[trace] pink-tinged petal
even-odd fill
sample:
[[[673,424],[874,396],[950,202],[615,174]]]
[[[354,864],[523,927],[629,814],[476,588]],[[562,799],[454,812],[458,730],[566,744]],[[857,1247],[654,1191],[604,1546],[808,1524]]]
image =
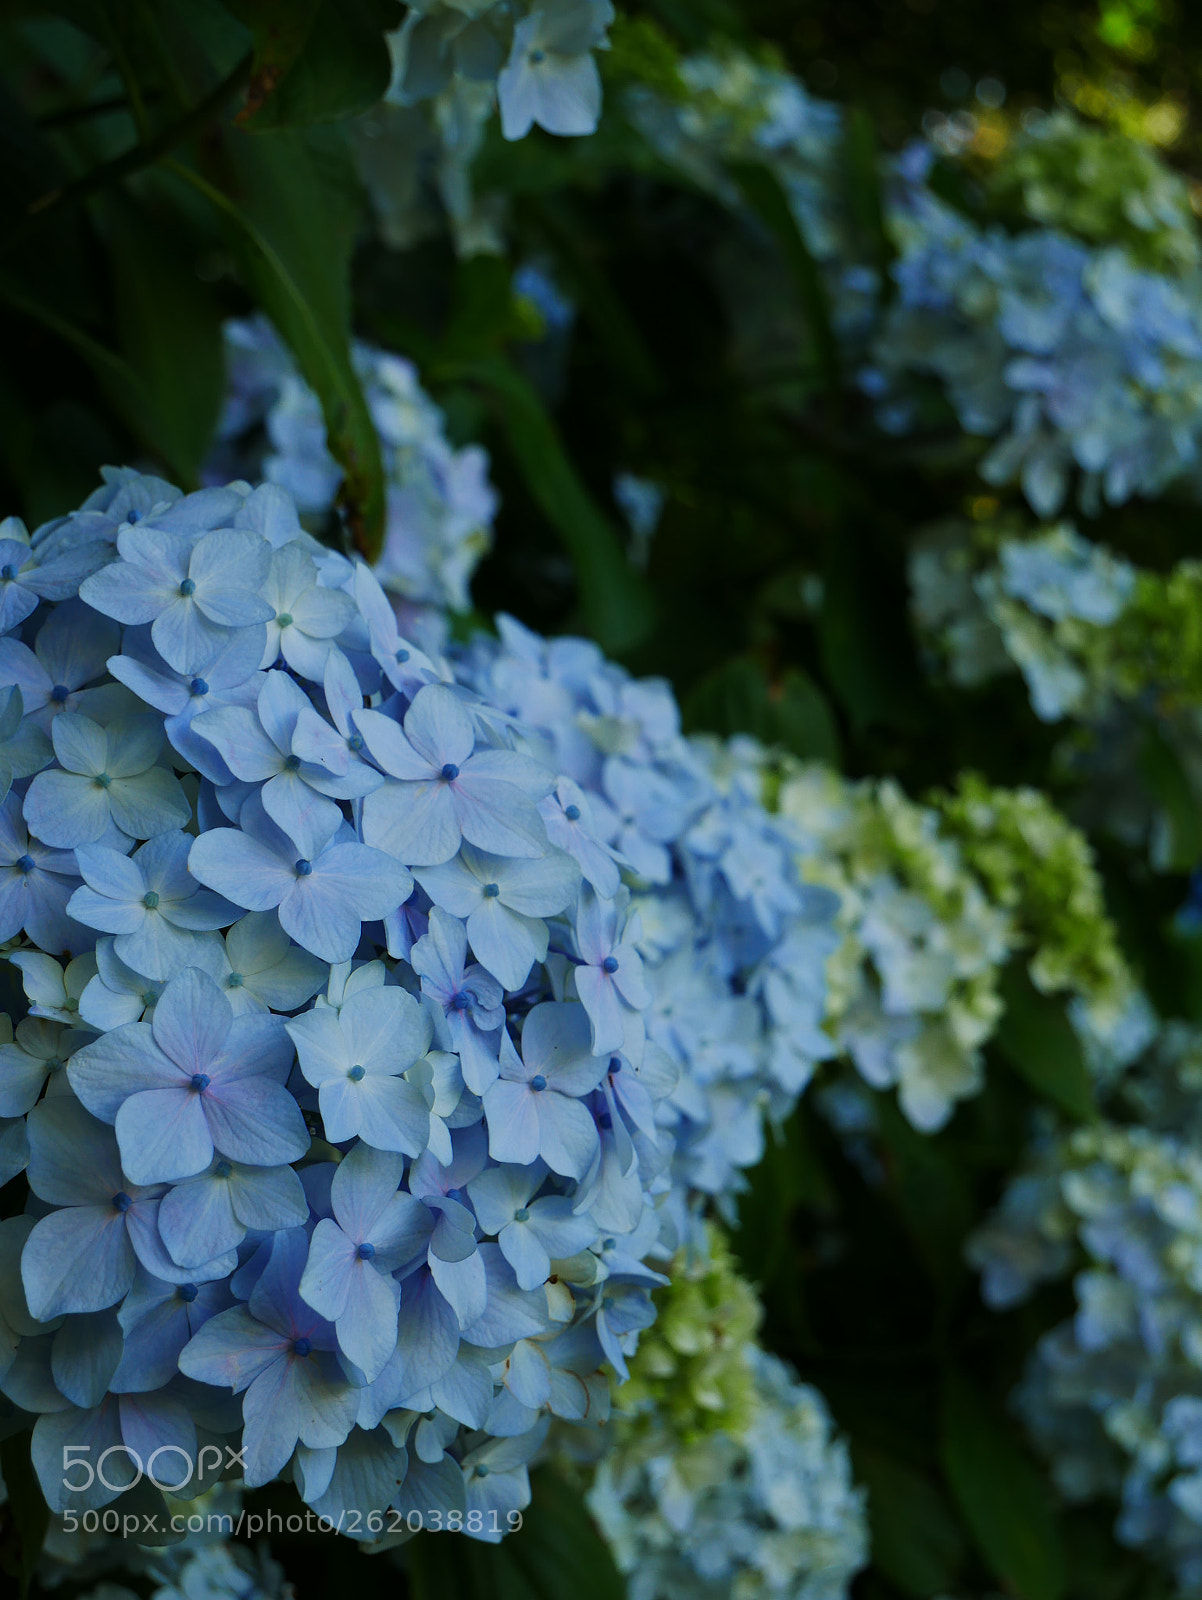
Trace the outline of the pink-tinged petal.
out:
[[[195,1334],[181,1352],[179,1362],[181,1372],[201,1382],[239,1392],[284,1356],[290,1345],[290,1339],[251,1316],[244,1306],[237,1306],[214,1316]]]

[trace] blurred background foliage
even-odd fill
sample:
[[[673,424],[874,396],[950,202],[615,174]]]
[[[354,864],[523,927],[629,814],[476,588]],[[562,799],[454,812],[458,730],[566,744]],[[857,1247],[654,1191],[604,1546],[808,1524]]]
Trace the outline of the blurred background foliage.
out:
[[[508,197],[507,254],[459,258],[444,231],[398,252],[369,229],[350,148],[357,117],[380,98],[391,72],[384,37],[404,13],[392,0],[123,0],[4,5],[0,64],[0,503],[34,524],[82,500],[104,462],[150,464],[187,487],[197,484],[222,407],[222,321],[258,306],[270,315],[323,404],[332,450],[348,475],[332,536],[371,553],[383,516],[379,449],[349,353],[354,334],[413,358],[458,442],[483,441],[501,497],[494,547],[473,585],[478,622],[504,609],[541,631],[586,630],[636,671],[670,678],[690,728],[749,734],[857,776],[893,775],[916,797],[972,768],[998,784],[1034,783],[1067,802],[1072,785],[1051,762],[1053,732],[1033,719],[1016,678],[955,692],[924,675],[908,620],[906,558],[916,530],[949,513],[992,519],[1007,497],[984,491],[955,418],[921,438],[887,439],[834,367],[834,343],[796,247],[752,175],[744,189],[759,217],[737,216],[666,168],[616,114],[589,140],[485,138],[475,184]],[[994,1043],[987,1087],[936,1136],[921,1135],[881,1096],[875,1185],[808,1105],[778,1134],[741,1207],[736,1250],[766,1302],[765,1341],[826,1394],[870,1493],[874,1562],[855,1587],[862,1600],[1003,1592],[1034,1600],[1155,1600],[1167,1581],[1113,1541],[1107,1507],[1063,1513],[1003,1404],[1037,1336],[1072,1310],[1065,1284],[1004,1316],[984,1310],[962,1246],[1018,1159],[1032,1102],[1030,1060],[1057,1042],[1056,1019],[1015,1012]],[[608,92],[721,35],[791,67],[813,92],[849,106],[847,202],[870,251],[884,252],[873,156],[957,118],[982,208],[988,173],[1028,108],[1061,104],[1156,146],[1202,197],[1202,12],[1177,0],[969,7],[946,0],[648,0],[625,7],[604,65]],[[1164,1011],[1202,1017],[1200,943],[1173,927],[1192,860],[1156,877],[1113,847],[1102,847],[1109,902],[1135,965]],[[1196,512],[1137,500],[1097,518],[1092,535],[1154,571],[1198,550]],[[474,1550],[458,1569],[415,1555],[415,1593],[563,1594],[549,1577],[524,1573],[519,1539],[506,1557]],[[335,1583],[349,1562],[364,1590],[396,1580],[330,1540],[291,1549],[277,1551],[293,1571]],[[650,540],[630,526],[613,490],[620,472],[661,486],[663,513]],[[515,269],[535,261],[574,308],[569,331],[515,289]]]

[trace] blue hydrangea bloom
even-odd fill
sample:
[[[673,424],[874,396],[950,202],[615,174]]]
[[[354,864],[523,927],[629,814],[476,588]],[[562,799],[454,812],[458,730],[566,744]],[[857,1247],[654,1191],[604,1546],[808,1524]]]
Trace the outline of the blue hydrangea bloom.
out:
[[[358,1502],[519,1509],[530,1495],[526,1468],[554,1417],[574,1426],[604,1418],[609,1388],[653,1316],[658,1271],[709,1201],[727,1199],[761,1147],[763,1111],[784,1113],[800,1088],[822,1010],[822,922],[792,876],[790,841],[712,749],[683,737],[667,686],[633,681],[584,641],[543,642],[503,618],[499,634],[435,656],[412,645],[374,574],[311,540],[283,489],[234,483],[186,496],[159,480],[116,471],[78,511],[19,539],[5,601],[0,714],[0,780],[13,779],[0,809],[0,931],[22,976],[29,1014],[0,1046],[0,1173],[28,1170],[29,1214],[0,1225],[24,1298],[4,1319],[0,1391],[36,1421],[33,1459],[56,1505],[64,1448],[191,1449],[204,1437],[243,1451],[250,1486],[284,1475],[327,1516]],[[801,1042],[786,1074],[776,1064],[784,1033]]]

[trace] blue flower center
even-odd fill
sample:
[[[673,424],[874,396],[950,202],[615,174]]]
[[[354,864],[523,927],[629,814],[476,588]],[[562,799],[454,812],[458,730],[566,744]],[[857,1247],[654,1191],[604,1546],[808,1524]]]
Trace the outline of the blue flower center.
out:
[[[70,696],[71,690],[66,685],[58,684],[53,687],[50,695],[50,699],[57,704],[62,704],[66,702]]]
[[[470,1009],[472,1002],[471,996],[464,992],[460,991],[453,996],[450,1003],[452,1009],[461,1012],[465,1012]]]
[[[185,1283],[178,1286],[178,1295],[180,1299],[186,1303],[191,1303],[198,1297],[198,1287],[193,1283]]]
[[[295,872],[298,877],[306,877],[311,875],[313,869],[311,861],[302,857],[295,864]]]
[[[529,52],[528,60],[533,65],[540,65],[546,58],[546,53],[540,49],[535,49]]]
[[[518,1222],[524,1223],[529,1220],[530,1213],[529,1208],[523,1207],[514,1212],[514,1220]]]
[[[615,1248],[616,1242],[614,1238],[610,1237],[602,1240],[602,1252],[611,1251]]]
[[[0,577],[7,581],[13,581],[16,577],[16,568],[11,564],[5,564],[0,570]]]
[[[226,976],[225,984],[227,988],[234,989],[242,987],[244,983],[244,978],[242,974],[236,972],[232,972]]]
[[[618,970],[619,963],[616,957],[611,955],[604,958],[601,964],[602,970],[608,974],[612,974]]]
[[[486,1464],[482,1463],[476,1466],[475,1471],[475,1475],[480,1478],[488,1477],[490,1470]]]
[[[572,822],[578,821],[581,816],[581,808],[575,804],[570,804],[564,809],[564,814],[567,819]]]
[[[530,1088],[539,1093],[547,1088],[547,1080],[544,1074],[538,1073],[530,1079]]]
[[[144,1008],[149,1008],[157,1003],[158,995],[154,990],[148,990],[143,992],[140,998]]]
[[[612,1119],[607,1110],[598,1117],[598,1123],[601,1128],[608,1131],[612,1128]]]
[[[369,1261],[374,1258],[376,1251],[374,1246],[368,1242],[364,1242],[359,1245],[356,1253],[358,1258],[365,1261]]]
[[[356,752],[363,750],[364,742],[362,736],[356,732],[349,736],[346,741],[349,749]]]
[[[395,661],[399,664],[403,664],[410,659],[410,651],[400,648],[395,651]]]
[[[196,587],[196,582],[189,577],[181,581],[178,593],[183,597],[189,597],[194,594]]]
[[[203,697],[209,693],[209,686],[206,680],[198,676],[192,679],[189,685],[189,693],[194,697]]]
[[[112,1198],[112,1205],[115,1210],[120,1213],[124,1213],[128,1211],[133,1203],[132,1199],[125,1191],[118,1191]]]
[[[611,1075],[615,1074],[621,1071],[622,1064],[619,1057],[615,1056],[610,1059],[608,1070]]]
[[[107,790],[111,785],[112,781],[111,777],[106,773],[102,773],[95,778],[95,783],[97,787],[103,790]]]
[[[359,1064],[355,1064],[349,1070],[347,1074],[348,1078],[354,1082],[359,1082],[365,1077],[365,1068]]]
[[[312,1345],[310,1340],[304,1337],[301,1337],[294,1340],[292,1346],[292,1350],[294,1354],[300,1357],[306,1357],[311,1353]]]
[[[138,509],[130,509],[126,515],[125,520],[128,525],[133,525],[140,521],[142,514]]]
[[[482,891],[484,898],[494,898],[498,897],[500,892],[499,885],[494,882],[484,884]]]
[[[35,863],[31,855],[25,853],[16,861],[15,865],[23,874],[27,874],[34,869]]]
[[[286,770],[296,772],[302,763],[300,757],[294,754],[289,754],[284,761],[284,766]]]
[[[207,1074],[203,1073],[196,1073],[191,1076],[190,1082],[191,1088],[199,1094],[209,1087],[211,1080]]]
[[[230,1177],[232,1173],[232,1166],[230,1162],[223,1159],[217,1163],[214,1169],[214,1176],[221,1179],[226,1179]]]
[[[149,910],[156,909],[159,905],[159,896],[157,892],[153,891],[147,891],[142,898],[142,903],[145,908]]]
[[[442,766],[440,774],[445,781],[450,782],[458,778],[460,770],[456,764],[449,762]]]
[[[293,618],[291,614],[285,611],[278,613],[275,620],[281,629],[291,626],[293,623]]]

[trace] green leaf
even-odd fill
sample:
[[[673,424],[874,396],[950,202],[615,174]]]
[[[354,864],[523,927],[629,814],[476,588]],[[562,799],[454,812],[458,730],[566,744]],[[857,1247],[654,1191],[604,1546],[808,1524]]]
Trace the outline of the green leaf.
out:
[[[448,363],[438,375],[449,381],[476,382],[486,393],[531,494],[557,530],[575,566],[581,614],[590,633],[608,653],[622,654],[646,638],[653,624],[653,602],[644,580],[627,562],[618,533],[579,478],[565,450],[554,423],[530,382],[500,356]]]
[[[839,764],[840,744],[836,723],[824,696],[800,668],[791,667],[775,682],[770,682],[762,664],[747,656],[732,658],[701,679],[686,696],[683,709],[686,727],[724,734],[749,733],[768,746],[780,746],[799,757]]]
[[[358,188],[344,142],[316,131],[276,133],[268,140],[230,131],[222,153],[223,188],[178,163],[168,163],[169,169],[206,196],[224,219],[245,280],[255,300],[266,311],[294,355],[301,373],[321,401],[330,452],[345,471],[338,501],[347,518],[354,544],[369,563],[378,558],[384,538],[385,488],[379,440],[350,353],[349,267],[360,211]]]
[[[173,472],[177,472],[168,441],[162,432],[150,393],[143,379],[125,359],[53,309],[0,277],[0,298],[23,316],[41,325],[73,349],[91,369],[112,407],[136,436]]]
[[[232,8],[253,32],[255,53],[246,106],[238,120],[241,127],[257,133],[336,119],[359,113],[382,98],[390,82],[392,66],[386,35],[403,21],[403,8],[393,0],[239,0]]]
[[[1097,1113],[1091,1080],[1077,1034],[1068,1019],[1063,1002],[1037,992],[1019,961],[1013,963],[1003,973],[1000,990],[1005,1009],[995,1037],[996,1046],[1005,1061],[1041,1095],[1075,1119],[1084,1122],[1096,1120]]]
[[[1166,823],[1162,870],[1190,871],[1202,857],[1202,798],[1194,792],[1187,774],[1178,755],[1157,730],[1148,727],[1140,754],[1139,766],[1144,779],[1161,809]]]
[[[748,204],[777,240],[794,278],[803,312],[808,323],[821,383],[831,397],[840,397],[842,392],[840,355],[832,324],[829,298],[817,263],[789,204],[787,196],[777,177],[767,166],[753,163],[733,163],[729,170]]]
[[[941,1409],[941,1459],[947,1482],[981,1553],[997,1580],[1018,1600],[1059,1600],[1064,1588],[1064,1562],[1059,1530],[1052,1511],[1053,1487],[1024,1452],[1010,1423],[990,1406],[967,1377],[952,1370],[945,1377]]]
[[[193,486],[209,447],[220,410],[224,384],[221,314],[215,297],[194,271],[194,254],[179,238],[171,216],[156,216],[124,195],[110,194],[97,207],[108,246],[120,345],[152,408],[159,445],[177,478]]]
[[[846,183],[847,207],[858,249],[880,276],[880,297],[887,300],[894,285],[888,270],[894,253],[886,228],[881,192],[879,155],[873,119],[865,107],[857,106],[848,110],[842,154]]]
[[[766,1127],[764,1156],[748,1173],[748,1185],[738,1198],[738,1222],[731,1239],[743,1273],[756,1284],[766,1308],[795,1333],[807,1327],[807,1314],[803,1297],[803,1276],[799,1266],[811,1228],[799,1226],[798,1211],[831,1214],[836,1208],[836,1197],[813,1138],[808,1105],[803,1100],[782,1128]]]
[[[7,1506],[0,1543],[0,1569],[17,1582],[22,1600],[27,1595],[48,1527],[49,1511],[40,1489],[30,1458],[30,1433],[22,1432],[11,1435],[0,1443],[0,1465],[7,1494]]]
[[[499,1545],[488,1545],[457,1535],[421,1533],[406,1550],[412,1600],[567,1600],[625,1600],[626,1586],[606,1545],[595,1528],[579,1493],[552,1469],[544,1468],[532,1475],[532,1505],[524,1512],[522,1529],[505,1537]]]
[[[893,1194],[918,1254],[947,1302],[965,1278],[964,1241],[976,1218],[966,1174],[947,1143],[915,1129],[903,1115],[891,1094],[876,1096],[878,1126]]]
[[[874,1447],[852,1446],[857,1480],[866,1486],[873,1564],[899,1589],[919,1600],[929,1600],[929,1596],[956,1591],[965,1553],[965,1541],[958,1522],[942,1494],[923,1472]]]
[[[924,706],[924,685],[905,624],[906,594],[898,572],[883,568],[880,551],[862,530],[846,518],[827,545],[822,571],[823,598],[817,617],[818,644],[825,681],[847,712],[856,733],[881,724],[908,731],[920,727]]]

